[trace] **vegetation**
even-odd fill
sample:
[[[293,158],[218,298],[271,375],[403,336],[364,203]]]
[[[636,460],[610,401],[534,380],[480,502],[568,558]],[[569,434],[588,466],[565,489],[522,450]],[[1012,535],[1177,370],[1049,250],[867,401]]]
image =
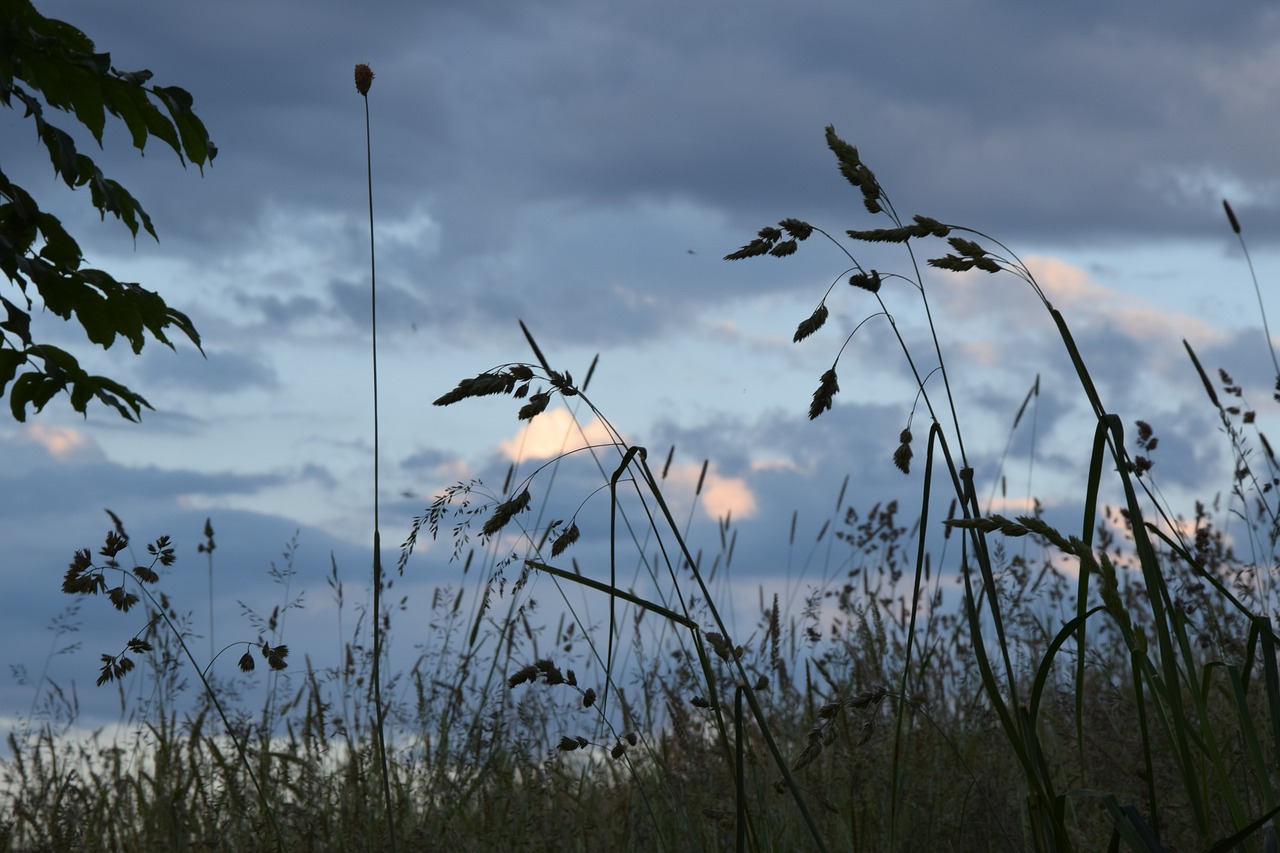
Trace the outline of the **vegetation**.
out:
[[[44,712],[8,738],[14,758],[5,765],[3,849],[490,849],[505,844],[551,849],[1265,849],[1274,843],[1280,690],[1273,622],[1280,468],[1241,390],[1224,371],[1215,383],[1187,347],[1237,459],[1229,502],[1248,527],[1252,553],[1239,557],[1204,505],[1184,519],[1152,487],[1156,431],[1140,421],[1131,454],[1120,421],[1104,405],[1066,323],[1024,264],[995,239],[923,216],[905,220],[853,146],[826,130],[842,174],[887,227],[847,231],[850,240],[901,245],[906,273],[865,269],[840,240],[796,218],[765,228],[728,259],[789,256],[817,234],[848,256],[844,279],[898,333],[888,302],[919,305],[933,333],[931,352],[914,352],[897,336],[917,387],[911,410],[928,414],[922,465],[908,417],[893,464],[922,478],[919,506],[850,503],[843,489],[815,539],[826,548],[819,576],[780,590],[760,589],[755,626],[734,625],[722,615],[733,588],[735,523],[721,519],[718,551],[697,548],[673,508],[666,463],[626,441],[588,397],[591,369],[581,384],[549,360],[526,328],[532,361],[499,365],[460,382],[437,405],[505,394],[529,421],[559,400],[583,428],[589,418],[605,425],[613,441],[576,449],[491,491],[480,482],[445,489],[409,527],[396,571],[404,575],[423,536],[451,538],[456,580],[414,605],[420,654],[407,670],[377,674],[392,638],[405,631],[394,605],[362,611],[337,666],[296,668],[257,710],[235,705],[236,684],[207,682],[195,714],[176,712],[187,631],[163,596],[127,597],[164,581],[154,565],[127,571],[116,561],[129,542],[121,524],[106,541],[102,567],[78,552],[63,588],[148,609],[143,630],[102,661],[104,681],[125,676],[131,654],[163,698],[136,726],[136,744],[66,737],[76,710],[54,686]],[[1057,530],[1037,508],[1014,520],[981,511],[941,340],[916,250],[940,239],[949,247],[927,263],[944,271],[1010,273],[1038,295],[1072,362],[1096,423],[1077,530]],[[571,466],[598,471],[598,490],[566,499],[552,493],[557,474]],[[832,410],[843,345],[813,396],[811,419]],[[274,615],[249,646],[287,669]],[[834,285],[794,333],[797,343],[822,331]],[[561,596],[563,614],[548,615],[532,596],[533,585]],[[607,538],[608,548],[580,567],[574,557],[592,538]],[[1100,506],[1104,477],[1114,477],[1124,504]],[[329,579],[339,611],[347,606],[336,564]],[[575,605],[585,594],[605,615],[594,619]],[[375,589],[391,584],[375,564]]]
[[[66,392],[74,409],[86,415],[88,404],[96,399],[132,421],[151,405],[142,396],[109,377],[89,374],[71,352],[39,338],[31,320],[37,305],[65,321],[76,320],[91,344],[108,350],[120,337],[138,354],[149,337],[172,348],[168,334],[175,329],[198,347],[201,339],[190,319],[153,292],[131,282],[120,282],[103,270],[86,267],[81,249],[56,216],[40,208],[33,194],[0,171],[0,268],[16,291],[0,298],[0,397],[7,394],[13,418],[23,422],[29,408],[39,412],[53,397]],[[108,114],[121,121],[139,152],[154,138],[171,147],[184,165],[189,162],[201,168],[217,154],[202,122],[192,110],[192,95],[179,87],[150,85],[152,71],[120,71],[112,66],[110,54],[98,51],[88,36],[69,24],[41,16],[28,0],[6,0],[0,13],[0,103],[11,109],[21,107],[49,156],[55,174],[71,190],[88,186],[91,202],[103,218],[109,214],[122,222],[136,239],[140,228],[157,238],[150,216],[124,186],[106,176],[78,146],[72,135],[46,119],[46,106],[72,115],[101,147]]]

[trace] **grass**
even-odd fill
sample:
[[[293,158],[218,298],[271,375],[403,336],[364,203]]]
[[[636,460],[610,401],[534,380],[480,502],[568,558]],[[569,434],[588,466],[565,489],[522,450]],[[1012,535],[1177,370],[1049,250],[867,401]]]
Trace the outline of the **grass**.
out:
[[[808,568],[778,589],[760,588],[754,618],[727,618],[742,560],[733,519],[723,518],[711,543],[691,541],[690,518],[676,518],[675,491],[657,457],[627,442],[588,397],[594,364],[581,384],[552,364],[526,328],[531,360],[500,365],[463,380],[435,402],[448,406],[479,396],[508,395],[525,421],[562,403],[579,426],[598,419],[613,440],[580,447],[528,472],[514,466],[500,490],[472,482],[448,487],[408,526],[397,573],[411,572],[421,538],[449,538],[454,580],[413,605],[413,629],[402,624],[404,604],[361,610],[334,666],[289,659],[280,618],[250,620],[258,639],[231,644],[293,675],[272,685],[262,709],[238,702],[236,680],[212,681],[190,653],[190,632],[160,593],[167,541],[154,544],[159,570],[127,572],[117,560],[129,539],[118,523],[96,562],[78,552],[66,591],[143,609],[142,628],[102,662],[104,680],[152,678],[160,699],[120,735],[67,736],[78,710],[57,685],[8,741],[13,757],[5,763],[0,850],[293,849],[653,849],[1274,850],[1280,687],[1274,626],[1278,465],[1243,391],[1225,371],[1212,378],[1188,343],[1187,352],[1236,458],[1227,510],[1239,520],[1228,535],[1205,503],[1183,518],[1159,497],[1156,430],[1140,421],[1129,438],[1098,392],[1082,354],[1065,319],[1014,253],[986,235],[924,217],[904,221],[856,149],[827,130],[841,173],[885,227],[847,231],[850,241],[899,245],[905,273],[865,269],[845,243],[796,218],[765,228],[728,259],[785,258],[816,234],[836,248],[869,322],[888,322],[917,385],[892,463],[920,478],[920,503],[848,502],[845,488],[809,542],[795,517],[787,534],[794,563]],[[1039,507],[1015,519],[981,510],[961,426],[967,402],[954,397],[943,334],[929,299],[925,268],[1010,275],[1037,294],[1072,363],[1097,427],[1091,445],[1077,449],[1090,474],[1071,530],[1053,527]],[[860,323],[818,380],[809,417],[828,416],[840,387],[841,360]],[[898,332],[894,311],[920,310],[932,334],[929,351],[915,353]],[[834,284],[794,332],[796,343],[819,337],[829,317]],[[420,645],[412,664],[392,674],[380,669],[401,632]],[[564,496],[558,477],[595,474],[595,491]],[[175,673],[199,673],[197,710],[179,713],[190,689]],[[1038,379],[1010,430],[1031,429],[1023,415],[1038,404]],[[328,578],[340,614],[348,605],[336,563]],[[947,248],[924,263],[919,252],[943,239]],[[213,568],[213,526],[202,549]]]

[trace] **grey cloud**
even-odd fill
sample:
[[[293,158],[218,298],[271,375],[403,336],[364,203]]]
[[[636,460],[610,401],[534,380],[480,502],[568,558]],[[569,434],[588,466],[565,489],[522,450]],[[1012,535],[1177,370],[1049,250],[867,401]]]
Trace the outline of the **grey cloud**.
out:
[[[181,389],[185,391],[212,393],[235,393],[250,388],[275,389],[279,384],[274,369],[255,355],[212,346],[205,348],[203,357],[193,347],[183,346],[171,351],[161,346],[153,346],[138,363],[137,369],[142,381],[139,385],[151,389]]]
[[[371,97],[377,222],[431,221],[407,239],[379,241],[380,313],[393,337],[418,328],[452,347],[504,334],[525,353],[513,320],[525,319],[546,348],[573,341],[590,347],[670,340],[742,296],[821,291],[846,263],[836,249],[808,244],[798,257],[726,264],[718,259],[782,216],[799,216],[831,231],[878,225],[840,176],[821,134],[829,122],[860,149],[905,217],[918,212],[979,227],[1018,248],[1065,252],[1095,238],[1121,245],[1227,234],[1217,195],[1235,186],[1250,190],[1236,208],[1260,248],[1280,237],[1273,144],[1279,129],[1269,103],[1280,17],[1260,4],[1160,8],[1094,3],[1068,6],[808,3],[786,10],[753,1],[729,9],[685,4],[382,3],[375,14],[332,1],[104,7],[81,0],[50,0],[41,8],[87,29],[122,67],[152,67],[159,82],[189,88],[222,153],[202,178],[158,146],[141,159],[116,132],[96,158],[137,195],[155,218],[162,242],[138,241],[139,258],[189,258],[194,270],[227,271],[272,252],[287,266],[294,250],[322,256],[323,275],[293,269],[240,276],[237,311],[193,320],[205,335],[209,364],[192,353],[147,352],[137,368],[151,386],[272,388],[277,378],[253,340],[264,333],[305,336],[335,319],[368,325],[363,105],[351,82],[351,65],[367,60],[378,75]],[[920,471],[904,478],[890,461],[912,399],[867,402],[861,384],[910,377],[887,325],[879,320],[862,328],[842,359],[835,409],[809,423],[802,388],[794,410],[765,410],[752,422],[681,412],[652,430],[650,464],[673,443],[682,461],[712,458],[724,473],[745,478],[760,503],[757,519],[740,527],[740,570],[763,577],[788,563],[787,518],[816,532],[848,473],[847,506],[897,498],[911,517],[919,505]],[[206,512],[175,514],[180,495],[236,496],[304,479],[330,489],[337,475],[326,466],[242,476],[126,468],[98,460],[62,470],[39,458],[37,469],[8,475],[5,529],[14,553],[48,555],[22,589],[53,588],[70,551],[100,540],[107,506],[158,531],[184,529],[186,566]],[[1036,486],[1079,478],[1093,424],[1048,317],[1003,314],[992,378],[957,370],[983,445],[970,460],[989,486],[1007,425],[1038,369],[1042,372]],[[1068,316],[1098,381],[1131,430],[1134,417],[1150,419],[1161,439],[1154,475],[1177,489],[1213,481],[1229,460],[1194,375],[1148,360],[1145,344],[1114,325]],[[246,580],[295,528],[287,519],[213,512],[228,583]],[[583,513],[584,540],[574,553],[602,559],[608,504],[600,472],[585,458],[563,468],[549,514]],[[1252,332],[1199,351],[1209,370],[1221,363],[1263,404],[1274,378]],[[45,155],[12,115],[4,124],[5,171],[36,190],[52,185]],[[129,238],[117,224],[98,225],[85,198],[57,200],[91,257],[117,256]],[[828,330],[793,352],[833,359],[845,333],[876,308],[841,284]],[[309,584],[327,569],[327,546],[364,578],[368,555],[304,530]],[[458,457],[436,447],[406,456],[401,471],[427,477]],[[1161,394],[1154,413],[1126,409],[1148,379],[1187,392]],[[944,328],[949,353],[983,322],[969,314]],[[479,461],[480,477],[497,489],[508,464],[499,456]],[[714,523],[697,517],[692,537],[709,551],[718,545]],[[928,354],[931,343],[920,323],[904,324],[913,353]],[[388,503],[388,518],[421,512],[421,497]],[[922,467],[927,417],[916,409],[916,464]],[[1008,468],[1027,462],[1027,433],[1016,435]],[[154,427],[195,429],[178,415],[156,414]],[[1081,524],[1075,506],[1055,510],[1065,530]],[[788,462],[793,468],[753,469],[759,455]],[[777,319],[783,342],[803,314]],[[881,268],[879,249],[858,247],[858,256]],[[1015,304],[1004,288],[984,304]],[[219,604],[235,613],[234,594],[220,592]],[[913,308],[892,292],[892,311]],[[167,283],[142,281],[168,297]]]
[[[106,16],[89,3],[61,2],[47,9],[86,28],[106,46],[191,89],[223,152],[204,178],[180,174],[168,158],[107,149],[158,221],[164,240],[139,251],[214,256],[263,239],[268,210],[342,212],[355,227],[365,212],[362,105],[349,78],[355,60],[374,64],[375,197],[380,217],[393,220],[416,208],[428,209],[440,227],[429,245],[386,248],[384,294],[389,313],[453,336],[464,326],[491,329],[520,316],[553,334],[605,341],[651,339],[726,297],[783,283],[744,267],[709,264],[767,223],[796,215],[833,230],[873,226],[822,143],[827,122],[858,146],[904,215],[920,212],[973,225],[1009,241],[1064,247],[1088,239],[1131,241],[1225,233],[1216,195],[1234,186],[1264,188],[1278,182],[1268,145],[1280,129],[1254,102],[1270,86],[1265,58],[1280,35],[1280,18],[1262,6],[1165,10],[1159,15],[1096,4],[1067,13],[1003,3],[872,9],[820,2],[781,14],[759,3],[723,11],[666,3],[634,8],[574,3],[532,12],[519,4],[388,4],[376,15],[355,15],[337,3],[225,4],[216,10],[148,9],[145,29],[125,9]],[[1280,210],[1261,189],[1239,203],[1259,244],[1280,236]],[[271,318],[319,310],[313,301],[255,297],[255,307]],[[354,230],[338,251],[355,276],[364,265]],[[360,317],[354,286],[334,290],[348,315]],[[678,220],[678,206],[701,212],[702,221]],[[675,256],[697,245],[697,267]]]
[[[237,302],[261,314],[263,320],[274,328],[283,328],[295,323],[306,320],[322,313],[323,307],[321,301],[312,296],[300,295],[283,298],[274,294],[239,293],[235,297]]]
[[[330,12],[293,5],[208,15],[197,34],[179,11],[164,12],[174,42],[148,41],[158,64],[172,51],[171,69],[208,105],[229,163],[251,149],[273,159],[231,176],[305,205],[361,206],[361,115],[342,53],[364,42],[386,58],[375,88],[383,195],[396,208],[427,192],[444,199],[449,218],[487,209],[500,229],[511,205],[562,197],[606,201],[647,196],[692,196],[736,213],[767,213],[809,199],[830,216],[847,203],[829,188],[839,182],[821,143],[821,127],[830,121],[865,149],[869,160],[903,204],[928,205],[1004,231],[1036,237],[1197,227],[1193,212],[1169,211],[1124,177],[1149,169],[1194,168],[1223,156],[1244,175],[1257,178],[1266,167],[1260,114],[1240,112],[1223,94],[1258,87],[1246,58],[1272,43],[1280,22],[1266,9],[1238,7],[1155,16],[1101,7],[1069,16],[988,2],[955,9],[933,7],[910,19],[897,7],[882,12],[821,3],[757,26],[763,6],[726,16],[708,9],[569,6],[523,15],[511,4],[466,13],[405,5],[351,24],[349,46],[323,23]],[[104,21],[79,4],[65,4],[68,15],[139,54],[125,22]],[[314,45],[305,55],[266,49],[301,26]],[[229,56],[214,35],[233,23],[256,35]],[[215,171],[201,183],[224,184]]]
[[[411,454],[400,461],[399,467],[410,472],[429,472],[440,466],[459,461],[459,457],[455,453],[435,448],[427,448]]]

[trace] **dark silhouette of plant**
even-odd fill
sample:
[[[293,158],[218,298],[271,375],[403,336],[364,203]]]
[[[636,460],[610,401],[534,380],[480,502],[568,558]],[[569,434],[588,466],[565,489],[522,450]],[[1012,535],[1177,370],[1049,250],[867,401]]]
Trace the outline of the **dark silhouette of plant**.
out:
[[[98,564],[88,548],[77,550],[64,576],[62,591],[70,595],[85,596],[104,594],[117,611],[127,612],[145,599],[149,616],[144,627],[126,641],[124,649],[116,653],[102,653],[97,686],[121,679],[135,668],[133,656],[151,653],[156,649],[150,641],[162,625],[167,628],[198,676],[206,696],[221,719],[234,743],[241,762],[259,795],[279,846],[280,834],[275,815],[258,774],[254,770],[245,745],[232,723],[207,676],[217,654],[203,670],[196,661],[183,631],[176,623],[177,616],[164,594],[151,592],[161,579],[157,567],[170,567],[177,559],[168,535],[162,536],[146,546],[150,561],[147,565],[135,564],[131,570],[123,566],[117,557],[128,548],[130,539],[119,517],[108,509],[113,525],[98,553],[104,559]],[[260,637],[257,642],[240,641],[226,646],[223,652],[235,646],[245,646],[246,650],[238,661],[238,669],[250,673],[256,666],[253,652],[257,651],[272,670],[286,670],[289,650],[285,644],[272,645]],[[211,525],[207,523],[206,528],[212,537]]]
[[[367,64],[361,63],[354,67],[355,87],[363,100],[365,109],[366,155],[370,241],[371,288],[370,293],[371,319],[371,351],[373,402],[373,439],[374,459],[373,504],[374,526],[373,549],[373,641],[372,690],[375,706],[375,735],[391,849],[395,851],[394,812],[390,782],[390,774],[386,754],[384,724],[386,713],[381,689],[382,639],[383,632],[381,595],[383,588],[383,576],[380,558],[380,530],[378,524],[379,502],[379,432],[378,409],[376,262],[374,238],[374,222],[372,176],[371,133],[368,94],[375,75]]]
[[[108,377],[88,374],[70,352],[38,340],[32,330],[32,313],[37,304],[63,320],[77,320],[91,343],[107,350],[120,337],[138,354],[149,336],[173,349],[168,330],[175,329],[200,348],[200,338],[190,319],[155,293],[135,283],[118,281],[105,271],[85,267],[80,247],[58,218],[40,208],[32,194],[0,171],[0,268],[18,292],[13,300],[0,295],[0,397],[7,392],[13,417],[24,422],[29,407],[38,413],[56,394],[67,392],[74,410],[87,415],[87,405],[95,398],[133,421],[150,405],[141,395]],[[45,119],[46,106],[72,115],[101,147],[107,113],[123,122],[139,152],[155,137],[173,149],[184,165],[189,161],[201,169],[217,155],[203,123],[192,110],[193,96],[179,87],[147,85],[153,75],[149,70],[126,72],[113,68],[109,53],[99,52],[85,34],[69,24],[41,16],[28,0],[9,0],[0,14],[0,102],[33,121],[38,139],[47,150],[56,176],[72,189],[88,187],[92,203],[103,219],[109,214],[123,222],[135,238],[140,228],[157,238],[151,218],[127,189],[108,177],[76,145],[71,135]]]

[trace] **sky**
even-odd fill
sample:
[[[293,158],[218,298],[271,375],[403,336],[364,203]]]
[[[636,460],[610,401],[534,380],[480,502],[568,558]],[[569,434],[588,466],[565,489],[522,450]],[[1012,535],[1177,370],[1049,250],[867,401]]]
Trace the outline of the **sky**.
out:
[[[911,275],[902,247],[851,243],[844,231],[888,226],[841,177],[823,134],[828,124],[859,150],[899,212],[967,226],[996,238],[1022,258],[1070,325],[1106,405],[1127,424],[1148,420],[1160,440],[1153,477],[1178,513],[1231,487],[1231,453],[1182,345],[1189,341],[1208,369],[1227,368],[1266,421],[1274,377],[1248,267],[1220,203],[1232,200],[1272,313],[1280,234],[1280,12],[1269,4],[1031,4],[1008,2],[603,3],[484,0],[351,4],[320,0],[202,4],[42,0],[39,10],[77,25],[123,70],[151,69],[156,84],[186,87],[220,152],[202,175],[156,144],[139,157],[121,127],[109,127],[97,163],[132,191],[154,219],[160,240],[137,239],[56,182],[32,129],[15,110],[2,119],[3,169],[69,226],[91,264],[156,291],[195,321],[204,345],[95,353],[56,317],[36,316],[36,331],[143,394],[155,407],[133,425],[100,408],[81,418],[63,398],[23,423],[0,421],[0,570],[9,586],[0,606],[11,668],[0,676],[0,718],[31,715],[40,684],[75,685],[86,717],[117,714],[118,696],[93,687],[99,651],[116,651],[137,622],[90,600],[72,617],[58,584],[74,551],[99,546],[116,512],[136,546],[169,534],[179,559],[161,584],[188,617],[204,662],[211,608],[217,645],[257,634],[243,607],[260,614],[301,595],[284,640],[318,666],[330,664],[341,628],[329,578],[335,565],[350,601],[367,601],[374,521],[369,225],[364,103],[353,87],[353,65],[368,62],[378,307],[379,525],[388,566],[414,522],[446,486],[478,478],[495,494],[517,460],[516,483],[560,452],[608,435],[578,401],[557,402],[526,429],[508,397],[431,405],[462,378],[533,357],[518,324],[525,323],[554,367],[581,381],[598,356],[587,395],[616,431],[660,464],[675,447],[665,484],[696,549],[718,554],[723,517],[738,537],[726,608],[751,628],[761,594],[796,601],[811,584],[840,577],[842,555],[817,533],[852,507],[899,499],[906,522],[918,512],[928,418],[892,330],[869,293],[846,286],[850,250],[864,267]],[[1078,527],[1092,419],[1054,326],[1030,287],[1013,277],[921,271],[926,296],[898,277],[881,292],[922,374],[936,367],[928,316],[935,321],[980,495],[1007,476],[1001,507],[1014,514],[1039,498],[1050,517]],[[550,520],[582,512],[583,540],[565,555],[598,576],[606,549],[607,478],[619,457],[602,452],[539,471],[531,489]],[[394,592],[412,615],[435,588],[465,585],[447,533],[435,544],[423,536]],[[722,259],[784,217],[801,218],[837,238],[810,237],[791,258]],[[809,400],[840,352],[834,408],[811,422]],[[791,335],[829,290],[827,326],[798,345]],[[916,438],[913,474],[898,473],[891,456],[908,421]],[[557,587],[539,579],[524,593],[556,607]],[[428,638],[410,615],[400,638],[404,650]],[[1040,393],[1011,439],[1013,418],[1038,378]],[[206,518],[215,529],[216,552],[200,552]]]

